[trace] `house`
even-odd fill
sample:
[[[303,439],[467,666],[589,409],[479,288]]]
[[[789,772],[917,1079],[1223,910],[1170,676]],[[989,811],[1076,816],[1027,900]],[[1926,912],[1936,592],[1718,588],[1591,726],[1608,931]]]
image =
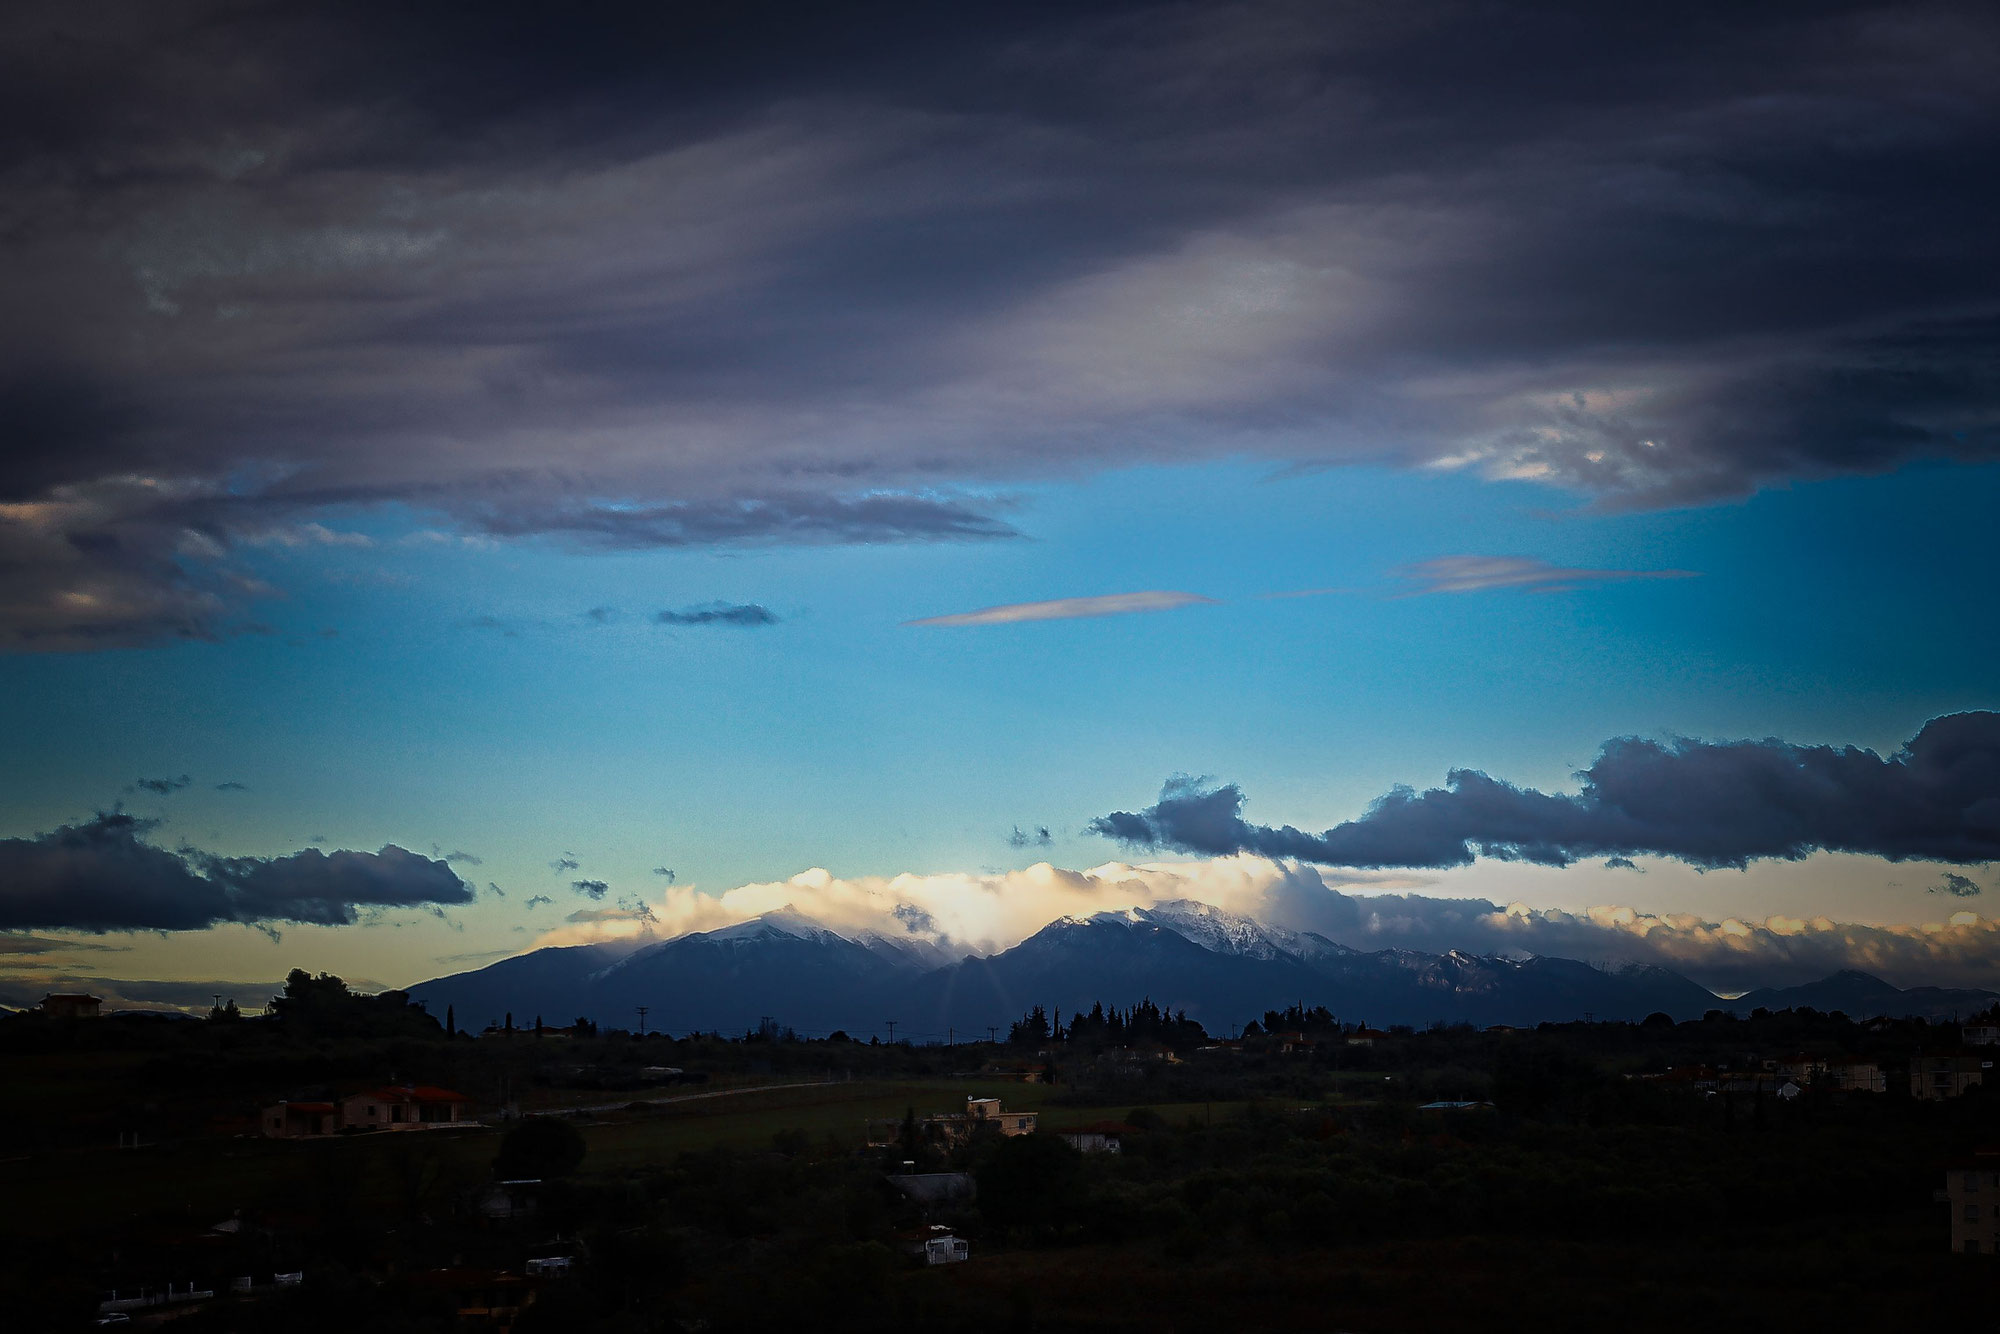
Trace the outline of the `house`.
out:
[[[39,1005],[43,1014],[52,1018],[71,1019],[100,1017],[101,999],[93,995],[73,993],[49,993]]]
[[[1962,1030],[1962,1040],[1966,1046],[1989,1046],[2000,1045],[2000,1025],[1992,1024],[1967,1024]]]
[[[953,1235],[947,1225],[935,1224],[924,1228],[915,1229],[897,1234],[898,1247],[910,1258],[927,1266],[965,1262],[969,1257],[969,1243]]]
[[[969,1259],[969,1246],[966,1241],[949,1234],[928,1238],[924,1244],[924,1263],[928,1266],[964,1262]]]
[[[1350,1032],[1345,1038],[1346,1044],[1351,1047],[1373,1047],[1378,1040],[1385,1039],[1391,1035],[1386,1032],[1363,1027]]]
[[[1956,1253],[1992,1255],[2000,1253],[2000,1150],[1980,1152],[1947,1165],[1945,1187],[1939,1197],[1950,1205],[1951,1249]]]
[[[455,1092],[430,1086],[405,1085],[379,1087],[351,1095],[340,1102],[340,1125],[346,1129],[412,1129],[469,1120],[469,1099]]]
[[[1776,1072],[1803,1087],[1816,1086],[1846,1091],[1865,1092],[1886,1092],[1887,1083],[1886,1076],[1877,1063],[1840,1057],[1818,1057],[1801,1054],[1788,1060],[1774,1063]]]
[[[483,1216],[492,1220],[505,1220],[530,1217],[537,1213],[543,1183],[539,1178],[496,1181],[480,1199],[479,1206]]]
[[[1909,1074],[1911,1095],[1921,1100],[1940,1100],[1957,1096],[1972,1087],[1982,1085],[1986,1071],[1992,1067],[1992,1060],[1966,1054],[1917,1055],[1910,1060]]]
[[[260,1115],[261,1130],[266,1137],[293,1138],[334,1134],[340,1128],[339,1108],[331,1101],[281,1101],[264,1109]]]
[[[1061,1133],[1061,1138],[1073,1148],[1083,1153],[1107,1153],[1116,1154],[1122,1152],[1122,1139],[1132,1128],[1121,1123],[1105,1122]]]
[[[995,1125],[1001,1134],[1009,1137],[1035,1133],[1038,1113],[1004,1112],[1001,1099],[968,1097],[964,1121],[968,1131],[987,1124]],[[956,1118],[934,1118],[940,1120],[952,1120]]]
[[[1038,1113],[1004,1110],[1001,1099],[968,1097],[965,1113],[934,1114],[921,1119],[916,1126],[923,1139],[947,1146],[962,1144],[979,1131],[989,1128],[1010,1137],[1035,1133]],[[904,1123],[886,1118],[868,1122],[868,1143],[870,1147],[886,1147],[896,1142],[903,1132]]]

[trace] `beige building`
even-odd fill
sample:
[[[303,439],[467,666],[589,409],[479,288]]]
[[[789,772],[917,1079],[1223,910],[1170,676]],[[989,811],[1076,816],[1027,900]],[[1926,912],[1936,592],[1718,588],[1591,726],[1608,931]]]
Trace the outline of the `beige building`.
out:
[[[340,1105],[340,1125],[347,1129],[411,1129],[470,1120],[468,1100],[458,1093],[430,1086],[406,1085],[375,1088],[342,1099]]]
[[[2000,1253],[2000,1151],[1982,1153],[1947,1166],[1944,1197],[1948,1202],[1951,1215],[1951,1248],[1956,1253],[1992,1255]]]
[[[1992,1059],[1970,1055],[1956,1054],[1952,1055],[1924,1055],[1912,1057],[1910,1064],[1910,1090],[1913,1097],[1925,1100],[1939,1100],[1958,1096],[1971,1087],[1983,1085],[1985,1075],[1992,1065]]]
[[[1847,1091],[1870,1092],[1887,1092],[1887,1076],[1877,1063],[1836,1057],[1810,1057],[1802,1055],[1791,1060],[1779,1063],[1778,1071],[1803,1087],[1819,1086]]]
[[[1000,1098],[978,1098],[968,1097],[964,1116],[935,1118],[941,1122],[958,1122],[961,1133],[969,1134],[986,1124],[993,1124],[1002,1135],[1013,1136],[1035,1133],[1038,1113],[1005,1111]]]

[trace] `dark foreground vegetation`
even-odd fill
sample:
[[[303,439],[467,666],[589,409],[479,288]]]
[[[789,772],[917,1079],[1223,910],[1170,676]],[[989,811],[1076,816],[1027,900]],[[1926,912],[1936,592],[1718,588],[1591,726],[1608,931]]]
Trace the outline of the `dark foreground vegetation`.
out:
[[[5,1069],[0,1258],[6,1329],[90,1329],[109,1293],[191,1287],[212,1297],[131,1311],[132,1323],[179,1331],[730,1330],[1466,1329],[1467,1325],[1683,1329],[1714,1324],[1893,1328],[1990,1314],[2000,1293],[2000,1260],[1950,1253],[1946,1207],[1934,1200],[1947,1163],[2000,1143],[2000,1084],[1936,1101],[1910,1095],[1909,1062],[1962,1043],[1955,1026],[1852,1021],[1807,1011],[1675,1023],[1545,1025],[1534,1031],[1371,1032],[1309,1008],[1256,1017],[1241,1040],[1221,1042],[1143,1003],[1055,1021],[1030,1012],[1007,1042],[940,1047],[790,1040],[777,1024],[735,1039],[557,1031],[455,1037],[398,998],[353,998],[321,979],[296,980],[292,1004],[270,1019],[0,1018]],[[280,1098],[330,1097],[393,1079],[455,1089],[469,1097],[479,1122],[410,1132],[264,1139],[257,1110]],[[969,1095],[1040,1115],[1037,1134],[1010,1136],[932,1117],[962,1111]],[[1785,1076],[1801,1057],[1878,1063],[1884,1092],[1845,1091],[1819,1075]],[[924,1268],[907,1253],[933,1228],[970,1241],[969,1262]],[[1063,1131],[1117,1139],[1121,1152],[1079,1152]],[[913,1174],[950,1187],[912,1195]]]

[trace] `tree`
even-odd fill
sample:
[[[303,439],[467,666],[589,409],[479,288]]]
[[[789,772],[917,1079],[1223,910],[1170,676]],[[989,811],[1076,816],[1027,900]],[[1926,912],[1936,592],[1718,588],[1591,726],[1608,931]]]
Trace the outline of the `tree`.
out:
[[[567,1121],[555,1116],[534,1116],[526,1119],[507,1133],[493,1162],[494,1174],[503,1179],[546,1179],[567,1175],[580,1165],[587,1151],[586,1142],[578,1130]]]

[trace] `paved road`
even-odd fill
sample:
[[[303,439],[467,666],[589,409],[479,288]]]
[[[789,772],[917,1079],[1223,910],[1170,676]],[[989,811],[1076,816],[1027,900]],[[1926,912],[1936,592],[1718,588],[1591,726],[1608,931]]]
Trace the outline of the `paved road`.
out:
[[[776,1085],[750,1086],[663,1098],[630,1097],[613,1102],[561,1108],[544,1108],[523,1112],[522,1116],[566,1115],[581,1112],[588,1113],[625,1110],[638,1101],[650,1106],[658,1106],[762,1092],[835,1086],[849,1081],[837,1080],[824,1080]]]

